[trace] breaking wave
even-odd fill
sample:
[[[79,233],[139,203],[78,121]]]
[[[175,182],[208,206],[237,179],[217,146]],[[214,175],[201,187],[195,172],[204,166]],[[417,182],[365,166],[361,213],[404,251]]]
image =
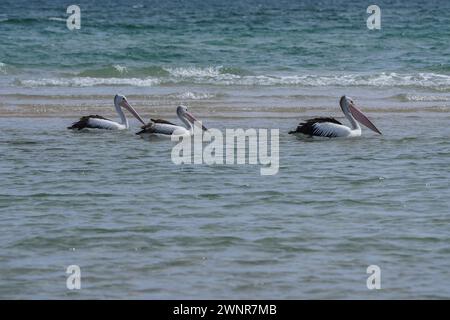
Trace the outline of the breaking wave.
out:
[[[49,17],[48,20],[53,21],[62,22],[66,22],[67,18],[55,17]]]
[[[179,93],[175,95],[176,98],[184,100],[201,100],[213,98],[219,96],[217,95],[208,93],[204,93],[187,91],[188,92]]]
[[[19,80],[17,84],[27,86],[97,86],[104,85],[149,86],[162,85],[185,84],[230,86],[298,86],[302,87],[351,86],[396,87],[417,87],[434,89],[440,91],[450,91],[450,75],[431,73],[420,73],[412,74],[390,73],[385,72],[373,74],[321,74],[263,75],[259,75],[237,68],[209,67],[205,68],[189,67],[185,68],[153,67],[134,69],[119,65],[108,67],[83,71],[77,74],[59,78],[48,78]],[[414,99],[414,97],[405,97],[405,99]]]
[[[5,64],[1,62],[0,63],[0,74],[4,74],[8,73],[6,71],[6,64]]]
[[[450,97],[448,96],[436,95],[428,95],[408,94],[400,94],[392,97],[393,98],[399,101],[404,102],[443,102],[450,101]]]
[[[119,86],[117,85],[126,86],[151,87],[159,83],[157,79],[149,79],[127,78],[103,78],[81,77],[76,77],[72,78],[60,78],[54,79],[50,78],[46,78],[35,80],[19,80],[17,84],[29,87],[39,87],[43,86],[60,87],[76,87],[105,86]]]

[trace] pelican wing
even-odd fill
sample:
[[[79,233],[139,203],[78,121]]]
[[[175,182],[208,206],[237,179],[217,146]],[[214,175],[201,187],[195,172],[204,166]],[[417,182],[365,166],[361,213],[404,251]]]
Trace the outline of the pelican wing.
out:
[[[147,134],[154,134],[165,135],[169,136],[173,134],[181,134],[186,132],[187,130],[183,127],[171,124],[163,123],[158,123],[150,122],[150,123],[142,127],[141,126],[142,130],[135,134],[138,134],[136,135]]]
[[[330,137],[338,137],[348,135],[350,129],[342,124],[337,120],[333,118],[314,118],[305,121],[307,122],[300,123],[298,127],[294,131],[290,131],[289,134],[300,133],[311,136]]]
[[[163,119],[151,119],[152,122],[155,123],[167,124],[176,126],[176,124],[175,124]]]
[[[67,128],[70,129],[76,129],[81,130],[85,128],[111,129],[115,129],[117,127],[117,123],[111,120],[101,116],[97,115],[88,115],[90,116],[85,116],[81,117],[79,121],[72,124],[73,125]]]

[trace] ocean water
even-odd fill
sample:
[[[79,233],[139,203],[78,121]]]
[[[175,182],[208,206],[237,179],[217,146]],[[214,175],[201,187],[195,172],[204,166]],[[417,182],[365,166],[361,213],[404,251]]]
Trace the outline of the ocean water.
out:
[[[450,298],[450,263],[449,202],[450,154],[450,1],[378,1],[382,11],[381,30],[371,31],[366,26],[368,2],[322,1],[81,1],[81,30],[69,31],[65,24],[67,1],[22,1],[2,0],[0,10],[0,298],[27,299],[138,298],[210,298],[349,299]],[[280,130],[280,169],[275,176],[261,176],[259,165],[174,165],[170,159],[173,142],[161,140],[144,141],[134,134],[140,127],[133,118],[129,132],[70,131],[65,128],[82,115],[94,113],[114,118],[113,95],[123,93],[144,118],[161,117],[177,121],[174,107],[183,102],[210,128],[267,128]],[[380,137],[365,129],[358,139],[318,140],[299,139],[287,134],[299,121],[316,116],[333,116],[345,122],[337,102],[342,94],[350,95],[384,134]],[[66,289],[67,266],[80,265],[82,289],[73,291]],[[368,265],[380,266],[382,290],[367,290]]]

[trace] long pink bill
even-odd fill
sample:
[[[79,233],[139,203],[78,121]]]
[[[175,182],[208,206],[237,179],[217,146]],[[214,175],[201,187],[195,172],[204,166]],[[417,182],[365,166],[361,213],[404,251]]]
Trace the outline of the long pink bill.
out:
[[[188,117],[192,124],[195,124],[200,125],[201,123],[201,127],[203,131],[207,131],[208,129],[198,120],[189,112],[186,112],[187,117]]]
[[[382,134],[378,129],[362,112],[352,105],[349,105],[349,109],[355,119],[362,124],[368,128],[381,135]]]
[[[144,125],[146,125],[145,121],[142,118],[137,112],[129,103],[125,101],[124,104],[125,108],[137,119]]]

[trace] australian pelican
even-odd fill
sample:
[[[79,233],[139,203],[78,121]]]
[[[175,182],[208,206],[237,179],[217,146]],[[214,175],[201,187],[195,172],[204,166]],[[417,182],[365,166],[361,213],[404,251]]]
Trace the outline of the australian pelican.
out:
[[[299,124],[296,130],[290,131],[289,134],[296,134],[300,133],[309,136],[315,136],[332,138],[335,137],[355,137],[361,135],[361,128],[359,124],[360,123],[377,133],[381,135],[382,134],[376,127],[355,105],[351,97],[342,96],[340,100],[340,106],[345,116],[349,121],[351,125],[351,128],[347,127],[335,119],[330,117],[322,117],[310,119],[305,122]]]
[[[199,121],[188,111],[186,106],[178,106],[176,112],[179,119],[183,122],[184,126],[180,126],[172,123],[166,120],[158,119],[153,119],[147,124],[143,126],[141,131],[135,134],[142,136],[156,136],[169,137],[173,135],[182,136],[188,136],[193,134],[194,124]],[[202,125],[202,130],[206,131],[207,129]]]
[[[81,117],[79,121],[73,124],[67,129],[76,129],[80,130],[86,128],[108,129],[111,130],[124,130],[129,128],[128,120],[123,112],[122,108],[126,109],[143,124],[145,125],[145,122],[132,106],[129,104],[125,96],[119,94],[114,97],[114,104],[117,112],[120,118],[120,123],[119,123],[98,115],[93,115],[85,116]]]

